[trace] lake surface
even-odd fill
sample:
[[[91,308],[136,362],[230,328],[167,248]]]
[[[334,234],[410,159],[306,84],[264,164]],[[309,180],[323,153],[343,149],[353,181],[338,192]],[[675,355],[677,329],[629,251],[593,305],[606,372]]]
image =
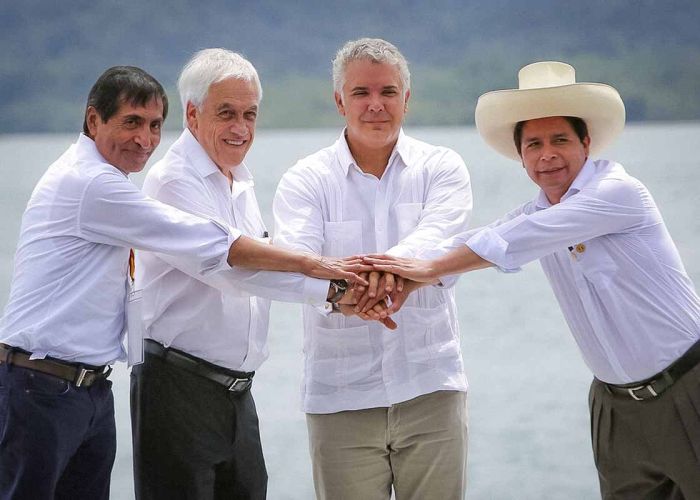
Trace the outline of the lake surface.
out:
[[[492,270],[479,271],[463,277],[457,286],[463,352],[469,381],[470,436],[467,498],[475,500],[599,499],[597,480],[590,447],[587,395],[591,377],[580,356],[537,262],[515,275],[502,275]],[[269,474],[269,499],[274,500],[304,500],[313,498],[305,419],[299,408],[302,333],[300,306],[274,302],[271,313],[270,358],[258,371],[253,389],[259,411],[263,443]],[[700,166],[696,147],[700,137],[700,123],[631,124],[603,157],[617,160],[649,187],[679,248],[686,267],[696,286],[700,281],[700,215],[699,206]],[[0,135],[0,304],[3,308],[8,296],[14,254],[22,213],[34,185],[45,170],[78,136],[72,135]],[[473,226],[483,225],[537,193],[519,164],[499,157],[485,146],[473,128],[407,128],[406,133],[432,143],[451,147],[462,155],[470,170],[474,195]],[[340,130],[259,130],[247,161],[256,178],[256,190],[265,221],[272,227],[271,202],[280,176],[298,159],[335,141]],[[133,499],[128,391],[129,381],[127,368],[120,364],[113,375],[117,417],[118,449],[113,475],[112,499]],[[151,163],[161,157],[178,134],[166,134]],[[140,185],[142,173],[133,179]]]

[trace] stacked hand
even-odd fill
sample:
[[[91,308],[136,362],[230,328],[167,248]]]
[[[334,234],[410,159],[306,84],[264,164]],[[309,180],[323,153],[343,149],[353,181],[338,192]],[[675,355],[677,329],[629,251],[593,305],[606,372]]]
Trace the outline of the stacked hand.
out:
[[[405,258],[379,254],[371,254],[363,257],[363,263],[371,265],[374,270],[393,274],[415,282],[428,283],[437,283],[435,270],[431,267],[432,261],[409,258]]]
[[[365,273],[372,270],[372,266],[363,262],[362,256],[354,256],[342,258],[338,258],[311,254],[307,254],[300,272],[308,276],[323,279],[345,279],[352,283],[359,283],[365,286],[369,284],[365,279],[360,277],[357,273]]]
[[[340,312],[347,316],[356,315],[365,320],[377,320],[393,331],[398,326],[390,316],[400,309],[411,292],[427,283],[435,282],[428,261],[377,254],[339,258],[308,254],[302,273],[322,279],[347,279],[353,285],[339,302]]]
[[[348,290],[339,302],[340,312],[346,316],[356,315],[364,320],[374,320],[378,321],[388,328],[392,330],[396,329],[398,325],[394,321],[390,316],[389,307],[385,299],[378,301],[372,305],[367,305],[361,310],[357,308],[358,300],[358,295],[360,299],[363,294],[358,292],[355,287]]]

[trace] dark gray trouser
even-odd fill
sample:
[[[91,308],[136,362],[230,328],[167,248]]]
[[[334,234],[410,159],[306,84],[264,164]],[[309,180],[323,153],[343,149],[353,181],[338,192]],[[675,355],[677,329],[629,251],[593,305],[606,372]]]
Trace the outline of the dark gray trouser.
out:
[[[257,413],[251,392],[234,393],[209,380],[169,364],[159,358],[146,353],[145,362],[131,370],[131,405],[136,499],[189,500],[262,500],[266,499],[267,475],[260,440]]]
[[[600,381],[594,380],[591,387],[589,398],[592,444],[603,499],[657,500],[700,499],[700,364],[689,371],[669,389],[657,398],[645,401],[639,401],[611,394]]]

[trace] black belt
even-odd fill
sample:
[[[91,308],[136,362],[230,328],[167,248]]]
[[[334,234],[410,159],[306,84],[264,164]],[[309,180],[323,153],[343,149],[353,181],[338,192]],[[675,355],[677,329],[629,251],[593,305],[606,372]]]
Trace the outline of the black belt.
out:
[[[63,379],[72,383],[77,387],[89,387],[97,381],[107,378],[113,369],[108,365],[99,366],[87,365],[59,360],[54,358],[46,359],[30,359],[31,353],[5,344],[0,344],[0,364],[4,363],[32,370]]]
[[[614,394],[627,397],[639,401],[653,399],[659,396],[668,389],[687,372],[696,366],[700,361],[700,341],[698,341],[679,358],[664,370],[653,376],[645,380],[635,383],[620,385],[615,385],[607,383],[603,383],[610,392]]]
[[[150,339],[146,339],[144,343],[145,352],[158,357],[175,366],[205,378],[225,387],[228,391],[240,393],[247,391],[251,386],[253,377],[256,372],[240,372],[220,367],[176,349],[170,348],[166,348],[159,343]]]

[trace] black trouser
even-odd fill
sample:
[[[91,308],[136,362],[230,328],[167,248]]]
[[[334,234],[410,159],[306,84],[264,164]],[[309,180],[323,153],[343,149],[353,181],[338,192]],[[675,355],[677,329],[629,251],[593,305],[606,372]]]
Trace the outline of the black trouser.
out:
[[[643,401],[611,394],[602,382],[594,379],[589,395],[593,452],[598,471],[602,498],[606,500],[636,500],[640,499],[659,500],[689,500],[700,499],[700,364],[698,364],[658,397]]]
[[[73,383],[29,369],[2,363],[0,367],[0,500],[51,500],[55,499],[96,500],[109,498],[110,476],[116,449],[116,438],[113,397],[110,380],[99,380],[89,387],[76,387]]]
[[[140,500],[163,499],[171,500],[180,499],[204,500],[215,499],[262,499],[266,498],[267,476],[260,440],[258,421],[254,400],[249,390],[242,393],[230,392],[223,386],[168,363],[161,358],[146,353],[145,362],[131,370],[131,406],[136,498]]]

